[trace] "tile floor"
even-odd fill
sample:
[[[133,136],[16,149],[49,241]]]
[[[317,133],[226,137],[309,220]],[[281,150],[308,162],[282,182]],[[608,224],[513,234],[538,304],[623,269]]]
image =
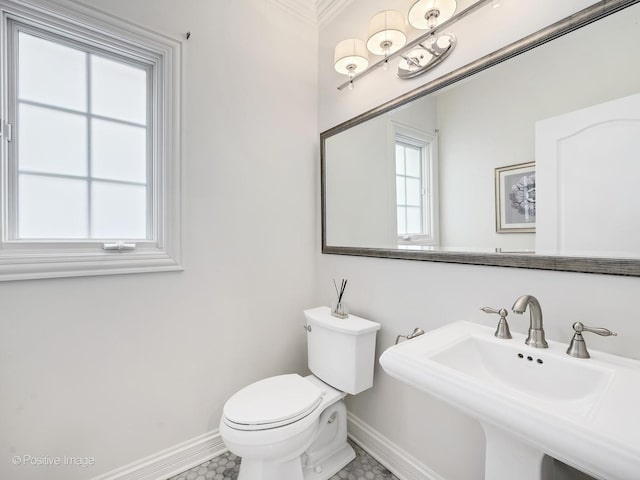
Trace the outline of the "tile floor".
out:
[[[229,452],[222,455],[178,475],[168,480],[236,480],[237,478],[241,459]],[[356,459],[335,475],[329,480],[399,480],[381,465],[361,448],[357,445],[351,442],[356,454]]]

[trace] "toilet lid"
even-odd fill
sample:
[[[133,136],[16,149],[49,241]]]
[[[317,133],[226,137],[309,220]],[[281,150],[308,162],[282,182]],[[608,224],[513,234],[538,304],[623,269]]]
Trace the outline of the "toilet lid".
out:
[[[235,428],[251,430],[257,430],[271,428],[291,423],[311,413],[320,403],[325,392],[312,383],[296,374],[289,374],[268,378],[254,383],[240,390],[229,399],[225,405],[223,411],[226,422],[234,424]]]

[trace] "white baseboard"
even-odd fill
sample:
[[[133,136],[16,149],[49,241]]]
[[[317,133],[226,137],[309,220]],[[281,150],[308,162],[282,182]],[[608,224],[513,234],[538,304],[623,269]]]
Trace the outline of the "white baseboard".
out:
[[[228,450],[224,444],[218,430],[214,430],[170,448],[94,478],[91,480],[164,480],[203,463],[224,453]],[[446,480],[378,432],[353,414],[347,413],[348,436],[374,458],[401,480]]]
[[[200,436],[127,465],[94,478],[91,480],[165,480],[171,477],[203,463],[228,451],[222,440],[219,432],[217,429]]]
[[[349,438],[359,445],[369,454],[401,480],[445,480],[445,479],[395,444],[351,413],[347,413],[347,417]]]

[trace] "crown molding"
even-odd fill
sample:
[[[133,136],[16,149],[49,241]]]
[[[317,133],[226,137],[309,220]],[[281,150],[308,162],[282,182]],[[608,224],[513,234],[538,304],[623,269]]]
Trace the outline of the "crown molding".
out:
[[[310,24],[317,25],[318,19],[316,8],[314,4],[314,0],[268,0],[273,4],[278,6],[289,13]]]
[[[318,25],[322,28],[332,20],[350,4],[355,0],[315,0],[316,13]]]
[[[350,4],[354,0],[268,0],[272,3],[308,23],[322,27],[336,17],[346,6]]]

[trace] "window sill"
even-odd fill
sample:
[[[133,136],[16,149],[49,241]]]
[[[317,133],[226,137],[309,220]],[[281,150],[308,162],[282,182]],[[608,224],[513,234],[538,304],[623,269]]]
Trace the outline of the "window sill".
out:
[[[0,255],[0,281],[27,280],[36,279],[125,274],[171,271],[180,271],[184,269],[176,258],[172,257],[165,252],[153,251],[155,252],[121,252],[74,254],[35,254],[31,253],[4,255]]]

